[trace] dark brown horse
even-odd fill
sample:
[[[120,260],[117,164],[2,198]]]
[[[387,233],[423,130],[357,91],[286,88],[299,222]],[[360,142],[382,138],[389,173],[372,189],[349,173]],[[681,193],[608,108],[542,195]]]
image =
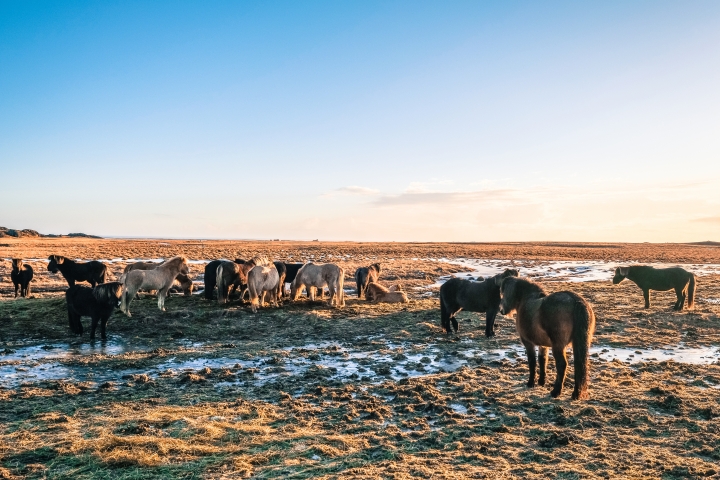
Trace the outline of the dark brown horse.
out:
[[[556,398],[561,394],[567,367],[566,346],[571,343],[573,348],[575,383],[572,400],[588,399],[588,354],[595,328],[595,317],[591,306],[582,297],[571,291],[562,291],[547,295],[539,285],[524,279],[509,277],[500,281],[501,301],[500,312],[506,315],[516,309],[516,328],[527,353],[530,373],[527,387],[534,387],[536,383],[536,365],[537,359],[535,346],[539,346],[540,368],[539,385],[543,386],[545,382],[548,347],[552,348],[557,370],[557,376],[551,396]]]
[[[458,323],[454,316],[462,310],[481,313],[486,313],[485,335],[489,338],[494,335],[494,326],[500,303],[500,294],[499,281],[508,276],[518,276],[518,271],[514,269],[506,269],[504,272],[481,282],[472,281],[453,277],[441,286],[440,291],[441,325],[447,334],[451,332],[451,320],[453,329],[457,333]]]
[[[14,285],[15,293],[15,297],[17,298],[19,288],[21,297],[28,297],[30,293],[30,282],[32,281],[34,272],[30,265],[24,265],[22,259],[12,259],[11,281]]]
[[[626,278],[634,282],[642,289],[645,301],[645,308],[650,308],[650,290],[665,291],[675,289],[677,300],[674,305],[673,309],[679,311],[683,309],[687,297],[688,308],[693,308],[696,282],[693,274],[679,267],[657,269],[649,266],[631,266],[629,267],[620,267],[615,270],[615,274],[613,278],[613,284],[618,284]]]
[[[378,262],[367,267],[358,267],[355,273],[355,277],[357,288],[357,293],[359,299],[364,295],[369,283],[377,283],[381,270],[381,266]]]

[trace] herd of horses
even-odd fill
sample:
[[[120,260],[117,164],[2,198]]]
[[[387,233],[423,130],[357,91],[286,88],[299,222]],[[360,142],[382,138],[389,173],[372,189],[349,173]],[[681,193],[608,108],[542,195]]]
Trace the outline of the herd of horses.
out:
[[[446,333],[458,332],[458,323],[455,317],[461,310],[486,314],[485,336],[493,337],[496,314],[508,315],[515,311],[516,330],[526,350],[529,369],[528,387],[545,384],[548,354],[551,349],[558,370],[551,396],[561,396],[568,363],[566,353],[567,346],[572,344],[575,382],[572,400],[588,399],[588,355],[595,329],[595,317],[592,307],[583,297],[572,291],[563,291],[547,294],[539,284],[519,277],[519,270],[508,269],[490,278],[472,280],[452,278],[440,287],[440,309],[441,325]],[[68,283],[66,300],[71,331],[77,335],[83,334],[81,316],[91,317],[91,338],[95,338],[96,328],[100,326],[102,339],[106,339],[106,323],[117,306],[130,318],[129,305],[140,290],[156,291],[160,310],[165,311],[165,301],[176,280],[186,296],[192,294],[193,284],[189,277],[189,266],[186,257],[178,256],[161,263],[139,262],[128,265],[117,282],[107,282],[107,267],[100,261],[79,262],[57,255],[50,255],[47,269],[53,273],[61,273]],[[262,255],[246,260],[214,260],[205,265],[204,296],[211,301],[216,288],[218,302],[225,305],[239,289],[241,303],[247,295],[253,313],[266,302],[275,306],[288,295],[284,284],[290,283],[289,300],[296,301],[304,289],[311,301],[319,294],[322,299],[326,286],[330,294],[329,305],[337,307],[344,307],[344,268],[334,264],[272,262]],[[646,308],[650,307],[650,290],[664,291],[675,290],[677,298],[673,308],[682,311],[687,300],[688,308],[693,308],[696,282],[693,274],[681,268],[656,268],[648,266],[631,266],[616,268],[612,283],[617,284],[627,279],[637,284],[643,292]],[[358,298],[365,297],[369,302],[406,303],[408,298],[401,285],[384,286],[379,283],[381,265],[377,263],[356,269],[355,276]],[[11,277],[16,295],[28,296],[34,270],[19,259],[13,259]],[[89,282],[91,287],[76,285],[76,282]]]

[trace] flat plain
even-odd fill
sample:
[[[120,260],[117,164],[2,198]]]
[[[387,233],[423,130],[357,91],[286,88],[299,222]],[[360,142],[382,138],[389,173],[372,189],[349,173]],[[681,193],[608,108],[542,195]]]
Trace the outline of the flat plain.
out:
[[[0,248],[0,478],[548,478],[682,478],[720,475],[720,247],[710,245],[517,243],[489,244],[213,241],[178,240],[2,239]],[[132,319],[116,312],[109,322],[107,343],[74,337],[69,332],[63,294],[66,283],[45,269],[50,253],[83,260],[98,259],[106,261],[115,280],[128,262],[184,255],[191,261],[191,276],[201,288],[204,262],[217,258],[247,258],[258,254],[289,262],[334,262],[346,269],[346,307],[338,309],[304,299],[254,313],[237,299],[223,307],[198,295],[168,298],[166,312],[158,311],[154,297],[146,295],[132,302]],[[484,316],[462,311],[458,335],[444,335],[439,326],[438,284],[451,275],[473,277],[512,265],[550,291],[575,290],[590,301],[598,320],[591,358],[590,401],[571,402],[572,365],[561,398],[549,398],[550,386],[526,389],[527,363],[510,317],[499,317],[496,338],[484,338]],[[695,309],[673,312],[674,292],[652,292],[653,307],[644,310],[641,291],[628,281],[616,286],[609,282],[615,265],[635,263],[682,265],[699,274]],[[382,263],[381,284],[401,283],[411,299],[410,304],[372,305],[356,297],[352,274],[357,266]],[[14,299],[9,274],[11,258],[23,258],[36,270],[31,299]],[[556,377],[552,359],[547,370],[550,382]]]

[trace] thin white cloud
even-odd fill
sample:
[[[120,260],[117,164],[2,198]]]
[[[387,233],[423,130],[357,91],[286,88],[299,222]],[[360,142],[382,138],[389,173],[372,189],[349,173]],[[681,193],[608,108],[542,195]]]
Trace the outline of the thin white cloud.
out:
[[[379,194],[378,190],[366,187],[358,186],[345,186],[325,193],[320,196],[323,197],[332,197],[341,195],[350,196],[371,196]]]

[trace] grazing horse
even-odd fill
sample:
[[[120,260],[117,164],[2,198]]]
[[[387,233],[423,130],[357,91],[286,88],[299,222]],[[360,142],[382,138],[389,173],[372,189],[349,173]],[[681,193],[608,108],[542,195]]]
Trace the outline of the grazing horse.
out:
[[[213,260],[206,265],[204,271],[204,295],[207,300],[212,300],[213,292],[217,283],[217,268],[223,260]],[[235,259],[233,263],[240,264],[244,264],[246,260],[239,259]],[[238,288],[235,286],[232,293]]]
[[[81,321],[82,316],[91,316],[91,333],[90,338],[94,339],[98,323],[100,323],[102,340],[106,340],[106,324],[113,311],[117,308],[120,303],[123,285],[119,282],[112,282],[101,284],[93,288],[79,285],[72,286],[65,292],[70,327],[71,331],[77,335],[82,336],[83,328]]]
[[[266,257],[254,257],[247,261],[241,261],[242,263],[226,261],[220,261],[216,270],[216,283],[218,290],[218,303],[223,304],[229,302],[229,296],[233,293],[240,287],[241,292],[240,299],[243,300],[247,289],[247,274],[256,266],[264,266],[272,263]]]
[[[504,272],[481,282],[472,281],[458,278],[453,278],[444,283],[440,289],[441,326],[448,335],[451,331],[451,321],[453,330],[457,333],[458,325],[455,315],[462,310],[486,314],[485,335],[489,338],[494,336],[495,319],[499,310],[500,300],[500,290],[498,281],[511,276],[518,277],[518,271],[514,269],[506,269]]]
[[[372,282],[377,283],[381,270],[381,266],[378,262],[367,267],[358,267],[354,276],[356,281],[358,298],[361,298],[365,294],[368,284]]]
[[[650,308],[650,290],[665,291],[674,289],[676,294],[677,300],[673,306],[674,310],[679,311],[683,309],[686,297],[689,309],[693,308],[696,283],[694,274],[678,267],[657,269],[649,266],[631,266],[629,267],[620,267],[615,270],[615,274],[613,278],[613,284],[618,284],[626,278],[634,282],[643,292],[645,303],[645,309]]]
[[[33,268],[29,265],[23,265],[23,259],[12,259],[11,280],[14,286],[15,294],[15,298],[17,298],[19,288],[21,297],[28,297],[30,293],[30,287],[29,285],[33,278]]]
[[[400,285],[395,285],[389,288],[383,286],[378,283],[371,282],[366,286],[365,295],[367,300],[374,304],[381,303],[408,303],[408,299],[406,293],[402,289]]]
[[[298,272],[291,285],[291,292],[290,296],[293,301],[297,300],[303,287],[307,288],[310,300],[314,301],[315,290],[311,287],[322,288],[327,285],[331,296],[329,302],[331,306],[334,303],[336,307],[345,306],[343,285],[344,283],[344,270],[340,267],[334,264],[322,264],[306,263]]]
[[[158,290],[158,307],[161,311],[165,311],[164,303],[168,291],[178,274],[190,275],[186,257],[178,256],[166,261],[152,270],[133,270],[124,275],[122,300],[120,308],[129,318],[130,316],[129,305],[134,298],[139,289]]]
[[[549,346],[552,350],[558,372],[551,396],[557,398],[562,392],[567,367],[566,346],[572,342],[574,362],[575,383],[572,400],[588,399],[588,355],[595,328],[595,318],[593,310],[589,303],[576,293],[569,291],[556,292],[549,295],[538,285],[527,280],[513,277],[498,280],[502,297],[500,312],[506,315],[516,310],[516,329],[527,352],[529,367],[528,387],[535,387],[537,360],[535,346],[539,346],[540,368],[539,385],[544,386]]]
[[[175,279],[179,284],[183,292],[184,296],[191,296],[194,286],[192,281],[189,276],[181,273],[179,273]],[[131,271],[138,270],[152,270],[159,266],[160,264],[153,262],[142,262],[129,263],[124,269],[123,275]],[[122,282],[125,278],[121,277],[120,281]]]
[[[263,305],[266,292],[269,295],[268,302],[276,306],[278,305],[278,286],[280,279],[278,271],[274,264],[262,266],[255,266],[248,272],[247,281],[250,297],[251,309],[255,314],[259,306]]]
[[[79,263],[65,257],[57,255],[50,255],[47,270],[55,274],[59,271],[66,280],[69,286],[73,286],[77,281],[88,281],[94,288],[97,284],[106,283],[107,267],[102,263],[98,261],[92,261],[84,263]]]
[[[278,273],[279,279],[277,287],[277,292],[276,297],[279,299],[283,297],[285,289],[284,287],[286,279],[287,273],[287,268],[284,262],[279,262],[277,261],[273,263]]]

